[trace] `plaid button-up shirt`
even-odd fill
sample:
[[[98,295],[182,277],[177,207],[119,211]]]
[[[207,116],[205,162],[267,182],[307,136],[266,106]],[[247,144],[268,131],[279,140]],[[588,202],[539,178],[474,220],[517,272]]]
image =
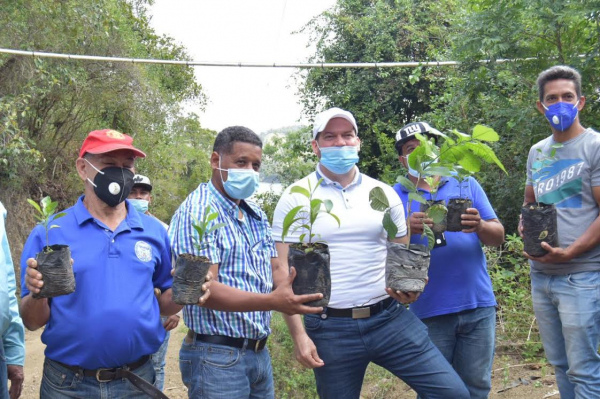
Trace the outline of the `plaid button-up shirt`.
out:
[[[256,204],[242,200],[239,206],[225,197],[210,182],[202,184],[185,199],[172,218],[169,229],[169,234],[174,256],[189,253],[208,257],[212,262],[219,265],[218,281],[241,290],[258,293],[270,293],[273,286],[271,259],[277,255],[266,215]],[[184,323],[196,333],[211,335],[222,335],[239,338],[262,339],[270,334],[270,312],[261,311],[253,312],[230,312],[216,311],[193,305],[189,305],[184,308]],[[200,221],[208,204],[220,215],[210,224],[222,223],[226,225],[205,236],[203,249],[199,249],[195,244],[198,236],[192,226],[193,216]],[[240,209],[244,220],[238,219]]]

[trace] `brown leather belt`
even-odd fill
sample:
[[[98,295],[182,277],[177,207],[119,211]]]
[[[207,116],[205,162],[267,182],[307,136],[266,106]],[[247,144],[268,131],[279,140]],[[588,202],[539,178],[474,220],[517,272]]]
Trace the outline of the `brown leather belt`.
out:
[[[139,368],[144,365],[149,361],[150,357],[149,355],[145,355],[138,360],[130,364],[115,368],[101,368],[93,370],[87,369],[83,369],[77,366],[71,366],[58,361],[53,361],[63,367],[77,373],[81,373],[87,377],[95,377],[99,383],[105,383],[120,379],[127,379],[135,386],[151,398],[163,399],[167,399],[169,398],[152,384],[142,378],[131,371]]]
[[[235,338],[227,336],[217,335],[208,335],[195,333],[193,330],[188,330],[188,337],[191,341],[195,335],[197,341],[214,344],[234,347],[239,349],[246,347],[246,349],[251,351],[258,352],[264,349],[266,345],[267,337],[261,340],[242,338]]]
[[[361,307],[340,309],[330,308],[326,308],[321,314],[321,318],[325,319],[329,317],[341,317],[357,319],[370,317],[380,313],[391,305],[394,300],[392,297],[388,297],[388,298],[377,303],[367,306]]]

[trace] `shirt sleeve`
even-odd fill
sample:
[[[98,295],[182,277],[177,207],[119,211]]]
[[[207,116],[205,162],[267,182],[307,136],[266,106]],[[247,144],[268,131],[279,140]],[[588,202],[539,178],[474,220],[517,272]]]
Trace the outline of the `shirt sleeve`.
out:
[[[477,181],[473,177],[469,177],[468,181],[471,193],[471,198],[473,198],[473,205],[479,212],[482,219],[485,220],[497,219],[497,216],[486,194],[483,189]]]
[[[171,275],[172,263],[172,257],[171,253],[170,244],[166,230],[163,235],[163,244],[160,255],[160,262],[155,269],[153,277],[153,285],[158,288],[163,292],[172,287],[173,279]]]
[[[6,272],[7,278],[7,291],[9,298],[9,307],[8,311],[9,321],[9,325],[2,335],[2,340],[7,364],[14,365],[24,365],[25,351],[24,327],[19,314],[18,303],[16,296],[16,285],[14,269],[5,228],[5,212],[4,207],[0,203],[0,227],[1,247],[4,259],[3,266]]]

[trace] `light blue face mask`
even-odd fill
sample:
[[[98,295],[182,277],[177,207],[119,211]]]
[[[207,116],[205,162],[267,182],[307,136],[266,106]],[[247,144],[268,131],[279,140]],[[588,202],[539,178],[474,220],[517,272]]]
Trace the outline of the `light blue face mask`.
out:
[[[223,181],[223,177],[221,172],[221,179],[225,190],[229,197],[240,200],[248,198],[253,195],[259,186],[259,173],[251,169],[220,169],[221,162],[221,158],[219,161],[219,170],[228,172],[227,181]]]
[[[317,146],[321,153],[320,163],[330,171],[335,174],[342,175],[349,172],[359,160],[358,151],[357,146],[329,147],[320,148],[317,142]]]
[[[419,174],[420,175],[418,171],[410,167],[409,163],[408,162],[408,156],[403,156],[406,160],[407,162],[408,174],[416,178],[419,178]],[[421,165],[422,168],[424,168],[431,162],[422,162]]]
[[[149,205],[149,201],[148,200],[136,199],[128,199],[129,203],[138,211],[142,213],[146,213],[148,210]]]

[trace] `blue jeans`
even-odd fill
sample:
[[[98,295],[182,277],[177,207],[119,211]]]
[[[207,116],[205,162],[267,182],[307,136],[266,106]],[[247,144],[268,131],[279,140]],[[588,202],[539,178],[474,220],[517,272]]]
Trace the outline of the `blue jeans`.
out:
[[[314,369],[318,393],[321,398],[341,398],[348,399],[359,398],[365,372],[368,364],[372,362],[387,369],[409,385],[423,398],[438,398],[469,399],[469,393],[460,378],[429,338],[425,325],[403,306],[394,301],[385,311],[368,318],[359,319],[330,317],[324,320],[318,315],[304,315],[304,322],[307,333],[316,346],[320,358],[324,361],[325,365]]]
[[[0,339],[0,399],[8,399],[9,397],[8,391],[7,366],[5,354],[3,344]]]
[[[76,373],[69,369],[50,359],[46,358],[44,363],[43,374],[40,391],[40,398],[45,399],[80,398],[92,398],[101,399],[124,398],[147,399],[147,395],[136,387],[126,379],[121,379],[103,383],[98,382],[95,377],[84,376],[80,373]],[[148,361],[142,366],[134,370],[134,373],[150,383],[154,383],[154,370],[152,366],[152,362]]]
[[[170,335],[170,331],[167,331],[165,337],[163,344],[160,347],[157,352],[152,355],[151,354],[151,358],[155,372],[155,376],[156,376],[154,385],[162,391],[164,387],[164,377],[165,373],[166,357]],[[161,319],[161,324],[165,324],[164,323],[168,317],[164,316]]]
[[[598,352],[600,337],[600,272],[585,272],[563,275],[549,275],[531,271],[531,278],[533,306],[548,361],[554,366],[561,399],[584,398],[600,398],[600,356]]]
[[[456,371],[468,389],[472,399],[487,398],[491,389],[491,376],[495,345],[495,335],[496,311],[495,307],[483,307],[445,315],[441,315],[421,320],[427,327],[429,331],[429,337]]]
[[[190,341],[185,337],[180,352],[180,369],[183,382],[188,389],[188,397],[196,399],[205,398],[209,399],[266,398],[274,398],[274,386],[270,356],[267,348],[258,352],[254,352],[245,348],[240,349],[228,346],[212,344],[196,341],[195,337]]]

